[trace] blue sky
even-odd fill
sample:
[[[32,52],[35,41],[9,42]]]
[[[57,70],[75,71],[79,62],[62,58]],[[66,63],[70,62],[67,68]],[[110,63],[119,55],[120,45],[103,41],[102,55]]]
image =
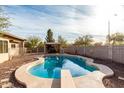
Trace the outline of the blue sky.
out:
[[[107,34],[107,23],[108,19],[106,19],[106,15],[104,14],[109,14],[105,11],[108,10],[108,9],[105,10],[104,7],[100,8],[100,7],[84,5],[76,6],[65,6],[67,5],[59,6],[55,5],[49,6],[44,5],[38,6],[33,6],[29,5],[27,6],[3,6],[5,11],[11,19],[9,20],[12,22],[13,26],[11,27],[10,28],[11,33],[26,38],[31,35],[35,35],[40,37],[44,40],[46,33],[49,28],[54,32],[54,36],[56,40],[59,35],[60,35],[66,39],[70,42],[72,42],[79,36],[89,34],[93,35],[94,39],[103,41],[104,39],[105,41],[105,37]],[[121,21],[121,25],[122,23],[123,25],[116,27],[112,23],[115,23],[115,20],[111,19],[112,30],[114,32],[116,32],[118,29],[121,33],[124,25],[123,21]],[[120,19],[120,20],[124,20],[122,19],[124,18]],[[112,11],[111,8],[110,11]]]

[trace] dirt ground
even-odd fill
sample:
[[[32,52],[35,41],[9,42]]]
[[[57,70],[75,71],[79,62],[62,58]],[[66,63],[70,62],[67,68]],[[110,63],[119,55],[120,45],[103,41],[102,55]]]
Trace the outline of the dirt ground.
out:
[[[15,88],[24,88],[26,87],[22,85],[17,82],[14,75],[15,71],[19,66],[20,68],[20,66],[33,61],[37,59],[34,58],[41,55],[42,54],[25,54],[24,56],[14,57],[11,61],[7,61],[3,63],[0,64],[0,80],[5,78],[9,78],[9,82],[11,82]],[[106,65],[112,69],[114,71],[115,75],[111,77],[105,78],[104,77],[103,82],[105,86],[105,87],[110,88],[124,88],[124,80],[122,80],[118,79],[119,76],[124,78],[124,64],[121,64],[109,61],[101,60],[95,59],[94,62],[97,63]],[[11,69],[15,69],[15,70],[10,73],[5,73]],[[0,86],[1,88],[1,83]]]
[[[10,82],[14,85],[12,86],[19,88],[17,87],[22,88],[26,86],[23,86],[17,82],[14,75],[15,71],[19,66],[20,68],[20,66],[33,61],[37,59],[34,59],[38,56],[41,56],[38,54],[24,54],[26,55],[16,57],[15,56],[12,60],[8,61],[5,62],[0,64],[0,80],[4,79],[5,78],[9,78],[9,82]],[[10,73],[8,73],[6,72],[11,70],[9,69],[15,69],[15,70]],[[0,82],[0,86],[1,88],[1,84]]]

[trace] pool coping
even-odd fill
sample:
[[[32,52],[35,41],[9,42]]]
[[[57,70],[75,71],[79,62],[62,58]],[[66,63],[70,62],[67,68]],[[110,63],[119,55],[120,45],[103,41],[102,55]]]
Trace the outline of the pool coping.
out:
[[[98,71],[94,71],[90,73],[89,73],[86,75],[85,76],[73,77],[73,79],[76,84],[75,83],[76,87],[90,87],[88,88],[95,87],[104,87],[103,83],[102,82],[103,78],[106,77],[113,76],[114,74],[114,73],[110,68],[106,66],[101,64],[93,63],[94,60],[90,58],[84,57],[78,55],[62,54],[48,54],[51,55],[62,55],[75,56],[85,59],[87,64],[90,65],[97,67],[100,70]],[[16,80],[20,83],[24,85],[28,88],[51,88],[53,81],[53,80],[56,81],[56,88],[58,84],[59,87],[59,83],[57,83],[61,80],[59,79],[46,78],[42,78],[35,76],[31,75],[28,71],[30,68],[36,65],[40,64],[44,62],[44,57],[42,56],[37,58],[37,59],[39,59],[33,62],[29,63],[28,63],[24,65],[23,65],[16,70],[15,75]],[[83,85],[79,86],[80,81],[84,81],[83,83],[84,83]],[[93,86],[91,83],[91,81],[95,84]],[[89,84],[88,81],[90,81]],[[46,54],[45,56],[47,56]],[[85,78],[86,80],[84,80]],[[85,81],[86,81],[87,81],[86,83]],[[76,83],[77,82],[79,83]]]

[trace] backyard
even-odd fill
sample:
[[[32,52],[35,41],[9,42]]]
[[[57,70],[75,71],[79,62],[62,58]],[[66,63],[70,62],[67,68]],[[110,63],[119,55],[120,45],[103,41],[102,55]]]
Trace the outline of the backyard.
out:
[[[0,87],[5,88],[23,88],[27,87],[32,88],[36,87],[43,88],[45,87],[50,88],[54,86],[63,88],[67,87],[80,88],[86,87],[109,88],[124,88],[124,35],[123,26],[124,26],[122,9],[124,9],[124,6],[109,7],[111,6],[92,6],[88,5],[74,6],[73,5],[67,6],[39,6],[32,6],[0,6]],[[122,12],[117,13],[119,9]],[[110,15],[113,16],[110,20]],[[113,12],[112,15],[108,13]],[[117,17],[116,21],[114,17]]]
[[[22,85],[17,82],[14,75],[15,70],[21,66],[28,63],[33,61],[36,60],[35,58],[42,55],[43,54],[32,53],[34,54],[30,53],[28,54],[26,54],[22,56],[14,57],[11,61],[7,61],[5,62],[0,64],[0,82],[3,78],[4,79],[10,78],[9,79],[6,83],[0,83],[0,87],[2,87],[2,85],[9,84],[11,87],[16,88],[14,87],[18,88],[22,88],[26,87]],[[107,77],[103,79],[103,84],[104,82],[105,87],[110,88],[123,88],[124,86],[124,80],[122,79],[117,78],[120,77],[124,78],[124,65],[122,64],[115,63],[107,60],[102,60],[94,59],[95,64],[96,63],[103,64],[111,68],[114,72],[115,73],[114,76],[110,77],[107,78]]]

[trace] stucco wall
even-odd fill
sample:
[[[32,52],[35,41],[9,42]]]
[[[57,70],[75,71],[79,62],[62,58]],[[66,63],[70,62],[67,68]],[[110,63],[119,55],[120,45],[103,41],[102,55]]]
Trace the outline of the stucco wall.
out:
[[[0,53],[0,63],[4,62],[4,61],[7,61],[7,60],[12,59],[13,56],[17,56],[23,53],[23,50],[24,50],[23,45],[21,45],[22,43],[21,43],[22,41],[18,41],[18,43],[10,43],[8,38],[2,38],[2,37],[0,37],[0,40],[5,40],[8,41],[8,53]],[[17,46],[14,48],[11,47],[11,44],[15,44]],[[20,53],[21,50],[21,53]],[[21,45],[21,46],[20,45]]]
[[[92,47],[94,46],[90,47],[85,47],[87,48],[82,47],[78,47],[70,46],[72,47],[65,48],[64,51],[66,53],[75,54],[80,55],[84,55],[89,56],[95,58],[104,59],[108,59],[119,63],[123,63],[124,65],[124,46],[100,46]]]
[[[16,47],[15,48],[11,48],[11,45],[9,48],[10,52],[9,50],[9,55],[12,56],[18,56],[19,54],[19,44],[15,43],[11,43],[11,44],[15,44]]]
[[[8,53],[5,53],[1,54],[0,52],[0,63],[4,62],[5,61],[9,60]]]

